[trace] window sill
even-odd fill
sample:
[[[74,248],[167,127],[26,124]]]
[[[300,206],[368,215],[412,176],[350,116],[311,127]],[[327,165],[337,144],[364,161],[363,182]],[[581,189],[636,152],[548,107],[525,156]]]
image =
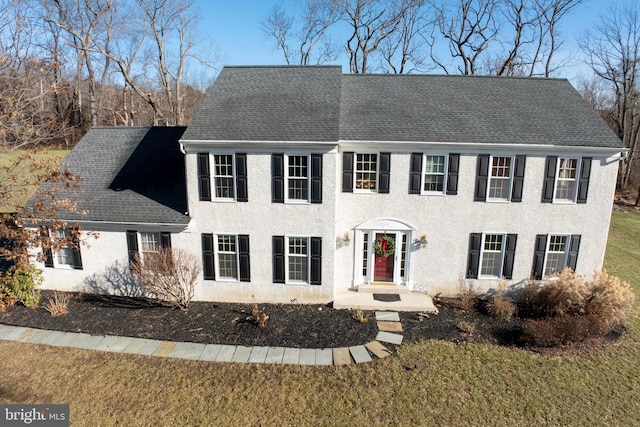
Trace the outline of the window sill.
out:
[[[443,190],[442,192],[436,191],[430,191],[428,192],[421,192],[420,195],[427,196],[445,196],[446,194]]]
[[[213,199],[209,202],[207,203],[232,203],[236,202],[236,199],[228,198],[211,198]]]

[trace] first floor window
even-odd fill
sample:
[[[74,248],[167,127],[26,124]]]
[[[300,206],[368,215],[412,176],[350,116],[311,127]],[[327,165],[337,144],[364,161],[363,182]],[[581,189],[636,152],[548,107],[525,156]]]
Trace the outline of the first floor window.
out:
[[[201,237],[203,268],[203,275],[205,280],[220,280],[250,282],[250,265],[249,242],[249,235],[222,234],[216,235],[212,233],[203,233]]]
[[[55,229],[50,235],[56,243],[57,249],[54,254],[51,246],[42,248],[45,256],[45,267],[60,267],[58,266],[70,267],[74,269],[83,269],[78,236],[72,234],[70,229]],[[42,228],[42,234],[49,234],[49,230]]]
[[[366,190],[375,191],[377,187],[377,154],[356,153],[355,172],[355,188],[358,190]]]
[[[322,253],[322,239],[318,237],[288,236],[272,236],[273,259],[273,283],[300,284],[321,285]]]
[[[219,277],[222,279],[229,279],[238,280],[238,254],[236,248],[236,235],[217,235],[217,241],[218,261]]]
[[[489,276],[500,277],[504,235],[500,234],[488,234],[484,236],[481,260],[481,268],[480,275],[485,276]]]
[[[543,235],[536,235],[534,262],[533,264],[532,275],[535,279],[543,279],[560,272],[564,269],[568,267],[575,270],[577,265],[578,252],[580,247],[581,235],[557,234]]]
[[[297,282],[308,283],[308,268],[309,264],[308,259],[308,238],[300,237],[288,237],[288,281],[293,282]]]
[[[513,275],[513,271],[517,239],[517,235],[513,234],[493,233],[471,233],[470,238],[468,264],[466,277],[475,279],[480,278],[502,278],[511,279]]]

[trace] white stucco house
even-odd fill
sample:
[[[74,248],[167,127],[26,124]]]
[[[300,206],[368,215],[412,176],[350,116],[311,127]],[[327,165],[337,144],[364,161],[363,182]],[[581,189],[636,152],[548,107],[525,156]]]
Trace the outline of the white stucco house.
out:
[[[566,80],[555,79],[417,75],[345,75],[339,67],[224,67],[188,128],[159,128],[93,127],[65,159],[70,170],[84,178],[75,199],[89,215],[65,218],[101,235],[77,252],[67,248],[52,254],[44,265],[44,288],[70,290],[115,286],[109,272],[138,252],[157,251],[161,246],[181,247],[202,256],[203,270],[196,291],[197,300],[244,302],[248,301],[313,303],[333,301],[338,292],[379,285],[432,294],[454,294],[461,279],[474,281],[479,288],[493,288],[502,277],[512,284],[543,277],[568,265],[584,275],[602,267],[622,144]]]

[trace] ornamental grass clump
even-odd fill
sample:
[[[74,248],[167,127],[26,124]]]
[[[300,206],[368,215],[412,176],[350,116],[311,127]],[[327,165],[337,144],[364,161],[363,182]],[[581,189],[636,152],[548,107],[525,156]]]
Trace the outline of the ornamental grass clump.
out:
[[[501,279],[498,284],[496,293],[492,297],[490,302],[487,303],[487,311],[491,316],[503,321],[509,321],[516,314],[516,304],[511,297],[507,296],[506,292],[508,285],[507,281],[505,279]]]
[[[45,310],[50,313],[52,317],[63,315],[68,313],[69,294],[62,292],[54,291],[52,296],[47,299],[42,305]]]
[[[472,310],[475,306],[478,300],[478,292],[473,283],[460,278],[458,282],[458,298],[459,308],[464,311],[468,311]]]
[[[594,273],[594,278],[590,282],[570,269],[565,269],[555,277],[545,282],[535,292],[533,285],[527,285],[523,294],[523,299],[520,303],[524,313],[531,317],[524,322],[522,340],[529,344],[541,346],[555,346],[604,336],[623,326],[633,304],[634,295],[629,284],[603,271]]]

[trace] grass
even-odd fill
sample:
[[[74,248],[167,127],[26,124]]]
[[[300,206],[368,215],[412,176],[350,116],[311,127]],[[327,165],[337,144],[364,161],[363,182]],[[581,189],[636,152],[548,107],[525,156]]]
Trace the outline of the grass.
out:
[[[484,345],[458,345],[434,341],[402,346],[398,356],[359,366],[326,367],[219,364],[112,354],[0,341],[0,403],[70,403],[72,425],[261,425],[416,425],[476,425],[499,426],[540,425],[623,426],[640,424],[640,320],[637,314],[631,320],[628,332],[619,343],[587,355],[575,356],[544,356],[520,350]],[[640,292],[640,282],[636,270],[640,262],[640,214],[614,212],[606,260],[607,270],[632,283],[635,293]]]
[[[10,213],[16,211],[16,206],[22,206],[36,190],[38,186],[35,178],[30,178],[33,176],[32,167],[33,163],[50,162],[53,164],[58,164],[70,150],[42,150],[35,153],[31,159],[18,161],[24,156],[25,152],[17,150],[17,151],[4,152],[0,153],[0,181],[7,185],[7,177],[14,175],[20,177],[20,181],[14,185],[18,189],[13,193],[17,196],[13,197],[9,200],[0,200],[0,213]]]

